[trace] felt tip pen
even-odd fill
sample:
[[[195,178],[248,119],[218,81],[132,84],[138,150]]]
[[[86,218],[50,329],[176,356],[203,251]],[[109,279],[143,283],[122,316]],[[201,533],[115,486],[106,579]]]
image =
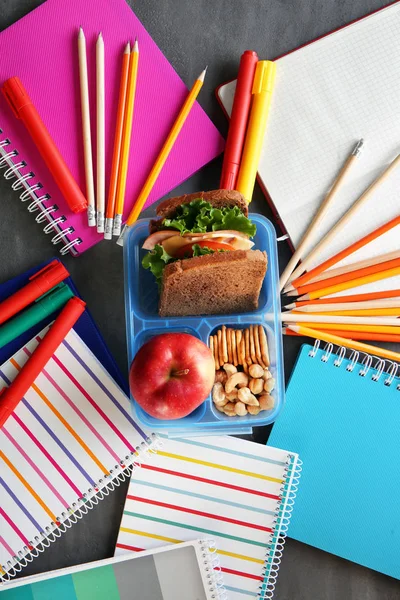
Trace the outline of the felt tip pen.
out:
[[[1,428],[13,411],[35,381],[73,326],[84,311],[86,306],[85,302],[76,297],[72,297],[68,302],[51,326],[48,332],[40,342],[28,360],[8,388],[3,388],[0,393],[0,426]]]
[[[253,97],[249,120],[237,182],[236,190],[243,194],[248,203],[251,201],[263,144],[275,81],[276,67],[275,63],[268,61],[259,61],[256,67],[252,91]]]
[[[2,87],[2,91],[15,116],[23,122],[38,150],[50,171],[54,179],[72,212],[77,213],[85,211],[88,205],[87,201],[69,169],[56,145],[18,77],[12,77],[5,82]]]
[[[34,304],[0,327],[0,348],[1,348],[27,331],[40,322],[49,317],[55,312],[62,308],[74,295],[73,291],[64,283],[61,284],[34,302]]]
[[[245,136],[252,96],[252,88],[258,57],[255,51],[246,50],[241,56],[237,80],[230,120],[228,135],[225,149],[220,184],[220,189],[228,189],[232,190],[236,189],[236,183],[238,175]]]
[[[4,301],[0,303],[0,324],[5,322],[56,286],[68,277],[69,273],[62,263],[58,260],[54,260],[39,271],[29,278],[29,283]]]

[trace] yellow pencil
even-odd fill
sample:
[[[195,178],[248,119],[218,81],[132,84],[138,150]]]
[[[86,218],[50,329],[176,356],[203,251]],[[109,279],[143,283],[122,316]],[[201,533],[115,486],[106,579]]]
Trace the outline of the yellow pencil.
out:
[[[113,226],[113,235],[120,235],[122,223],[125,197],[126,183],[128,168],[131,136],[135,97],[139,58],[139,54],[138,41],[136,40],[130,56],[128,79],[128,85],[126,99],[126,104],[124,114],[124,120],[121,147],[120,163],[119,168],[115,212]]]
[[[268,61],[258,61],[256,68],[252,91],[253,99],[240,167],[238,177],[236,189],[243,194],[248,203],[251,201],[265,133],[269,114],[273,90],[275,81],[276,67],[275,63]]]
[[[198,77],[188,95],[157,158],[155,163],[150,172],[141,190],[133,208],[129,215],[125,226],[117,242],[119,245],[123,246],[123,242],[124,236],[129,228],[137,220],[150,193],[169,155],[180,132],[188,116],[203,85],[207,67]]]
[[[386,349],[345,338],[331,334],[327,332],[317,330],[299,325],[289,325],[288,328],[299,334],[330,343],[332,343],[336,345],[345,347],[365,353],[379,356],[391,361],[400,361],[400,354]]]
[[[339,329],[345,331],[352,331],[370,333],[380,333],[400,335],[400,320],[399,322],[399,326],[366,325],[349,324],[323,323],[307,322],[301,323],[301,327],[302,326],[314,329],[317,326],[319,330],[330,330],[334,331]],[[292,324],[286,326],[290,328]],[[297,322],[295,325],[299,325]]]

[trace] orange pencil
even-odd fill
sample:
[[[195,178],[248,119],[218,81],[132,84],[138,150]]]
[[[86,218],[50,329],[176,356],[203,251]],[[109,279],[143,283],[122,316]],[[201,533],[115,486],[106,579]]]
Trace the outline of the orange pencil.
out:
[[[360,325],[352,323],[320,323],[310,322],[294,323],[297,325],[301,325],[306,327],[315,328],[316,325],[319,330],[325,330],[334,331],[338,329],[345,331],[352,331],[370,333],[379,333],[400,335],[400,319],[399,322],[399,326],[387,325]],[[287,327],[292,324],[286,324]]]
[[[396,258],[385,262],[373,265],[345,273],[319,281],[301,286],[293,291],[287,293],[292,296],[296,293],[298,295],[314,291],[323,288],[355,280],[361,277],[365,277],[371,275],[394,268],[400,267],[400,258]]]
[[[361,277],[342,283],[321,288],[321,289],[313,291],[303,295],[298,299],[302,300],[312,300],[326,296],[335,294],[345,290],[365,285],[374,282],[400,275],[400,266],[394,268],[378,272],[367,276]]]
[[[377,333],[369,332],[348,331],[344,330],[331,330],[331,333],[334,335],[343,337],[349,339],[369,341],[391,342],[396,343],[400,343],[400,332],[398,335],[394,334],[388,334],[376,332]],[[301,336],[301,334],[295,332],[288,328],[283,328],[283,334],[290,336]]]
[[[305,312],[301,311],[291,311],[284,314],[297,314],[320,315],[343,316],[391,316],[400,317],[400,305],[395,307],[378,308],[360,309],[350,309],[327,311],[309,311]]]
[[[121,149],[126,99],[128,79],[130,55],[130,43],[128,42],[123,53],[119,95],[116,122],[113,153],[109,191],[106,213],[106,217],[104,239],[111,240],[112,236],[113,223],[118,179],[118,175],[121,153]]]
[[[344,302],[360,302],[380,299],[384,299],[400,297],[400,289],[396,289],[392,290],[388,290],[380,292],[373,292],[361,294],[347,295],[331,298],[326,298],[316,299],[312,301],[308,300],[298,300],[285,306],[284,310],[292,310],[296,308],[313,304],[322,304]]]
[[[291,282],[294,287],[298,287],[307,283],[313,278],[356,251],[395,227],[400,224],[400,215],[399,215],[376,229],[338,253],[317,266],[295,280]]]

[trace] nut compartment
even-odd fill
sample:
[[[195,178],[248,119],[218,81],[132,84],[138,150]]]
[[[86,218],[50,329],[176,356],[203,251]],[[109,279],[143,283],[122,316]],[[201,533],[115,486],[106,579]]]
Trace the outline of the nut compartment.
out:
[[[283,406],[284,400],[284,384],[278,277],[277,252],[275,231],[271,223],[261,215],[251,213],[250,217],[257,225],[254,247],[266,251],[268,256],[268,269],[261,291],[258,309],[250,313],[180,317],[159,318],[157,310],[158,302],[158,291],[153,276],[140,265],[144,252],[141,247],[147,235],[149,219],[139,220],[129,232],[124,244],[125,300],[128,353],[129,366],[141,345],[153,335],[173,331],[186,332],[196,336],[208,345],[210,335],[223,325],[236,329],[247,327],[251,324],[262,324],[267,333],[271,364],[270,368],[277,385],[274,391],[275,405],[272,411],[262,412],[258,415],[251,415],[228,417],[215,409],[211,396],[195,411],[182,419],[171,421],[161,421],[150,417],[132,400],[133,406],[140,421],[155,430],[168,430],[169,435],[191,435],[209,433],[250,433],[253,426],[260,426],[273,422]]]

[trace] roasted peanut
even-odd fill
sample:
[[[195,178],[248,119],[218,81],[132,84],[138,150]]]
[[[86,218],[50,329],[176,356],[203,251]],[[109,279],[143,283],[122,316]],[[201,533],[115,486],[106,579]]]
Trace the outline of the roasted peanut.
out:
[[[249,405],[258,406],[258,402],[257,398],[253,395],[248,387],[242,387],[238,392],[238,400],[239,400],[244,403]]]
[[[227,363],[223,365],[223,368],[227,376],[228,377],[229,377],[234,374],[237,373],[237,367],[229,363]]]
[[[264,383],[263,379],[253,379],[255,378],[251,379],[248,386],[251,392],[255,395],[260,394],[263,390]]]
[[[228,376],[227,375],[225,371],[221,369],[220,369],[216,371],[215,376],[215,383],[219,382],[225,385]]]
[[[264,390],[269,393],[274,389],[275,385],[275,379],[272,377],[271,377],[264,382]]]
[[[258,364],[252,364],[249,368],[249,372],[250,376],[256,379],[261,378],[264,372],[264,371],[263,367]]]
[[[247,409],[245,404],[239,401],[235,405],[235,411],[236,415],[241,416],[245,416],[247,413]]]
[[[223,408],[224,413],[228,416],[234,416],[236,415],[235,410],[235,403],[228,402]]]
[[[247,409],[249,414],[254,415],[258,415],[260,412],[260,407],[258,406],[247,405]]]
[[[237,372],[229,377],[225,385],[225,391],[226,393],[230,393],[236,386],[240,386],[242,385],[247,386],[248,382],[248,377],[245,373],[241,372]]]
[[[267,369],[265,369],[262,376],[262,379],[265,381],[271,378],[272,376],[271,372]]]
[[[259,405],[261,410],[270,410],[274,407],[275,401],[274,403],[274,398],[269,394],[263,394],[258,397]]]

